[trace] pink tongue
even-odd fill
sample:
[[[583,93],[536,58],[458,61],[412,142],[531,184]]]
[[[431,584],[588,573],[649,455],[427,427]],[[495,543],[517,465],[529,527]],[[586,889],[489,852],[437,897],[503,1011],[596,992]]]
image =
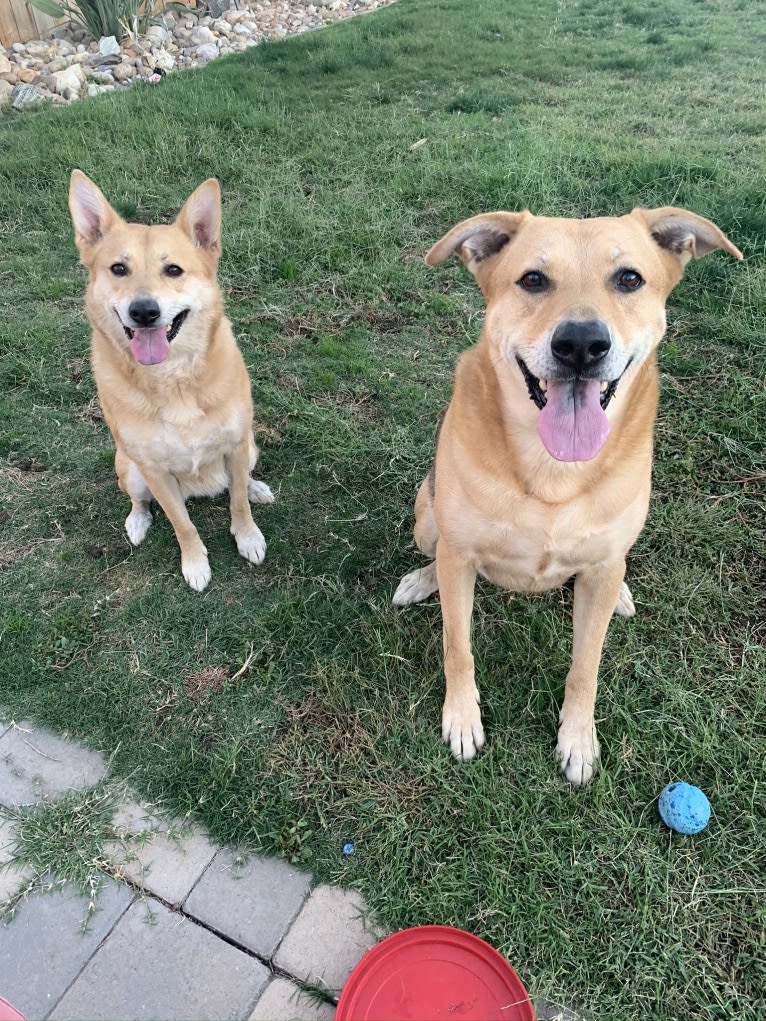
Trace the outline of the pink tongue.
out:
[[[610,429],[609,421],[600,404],[600,384],[599,380],[557,382],[549,380],[546,395],[546,404],[537,417],[538,434],[550,455],[560,461],[570,462],[590,460],[598,454],[607,439]]]
[[[165,327],[160,328],[136,330],[130,342],[130,348],[136,360],[143,365],[153,365],[164,361],[170,351],[170,345],[167,339],[167,331]]]

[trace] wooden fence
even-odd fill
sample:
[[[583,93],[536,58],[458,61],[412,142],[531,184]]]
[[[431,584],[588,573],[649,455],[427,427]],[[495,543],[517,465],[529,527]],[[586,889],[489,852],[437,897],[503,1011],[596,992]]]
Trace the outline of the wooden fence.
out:
[[[15,42],[21,42],[33,39],[44,38],[57,23],[57,20],[36,10],[27,0],[0,0],[0,45],[9,46]]]

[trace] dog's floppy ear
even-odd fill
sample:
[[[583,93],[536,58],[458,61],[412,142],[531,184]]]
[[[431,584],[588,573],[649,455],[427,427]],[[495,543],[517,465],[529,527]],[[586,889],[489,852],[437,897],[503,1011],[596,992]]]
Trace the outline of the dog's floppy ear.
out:
[[[498,211],[475,216],[460,223],[453,228],[429,250],[425,257],[425,262],[430,266],[434,266],[446,260],[450,255],[456,254],[478,280],[482,266],[488,260],[500,253],[512,239],[518,230],[521,223],[531,215],[527,212],[514,212]]]
[[[83,259],[90,248],[98,243],[111,228],[121,222],[121,218],[112,208],[98,187],[81,170],[75,169],[71,173],[69,195],[69,207],[75,231],[75,241]]]
[[[690,259],[700,258],[718,248],[725,250],[738,260],[743,258],[742,254],[714,223],[696,214],[681,208],[671,207],[663,207],[655,209],[636,208],[633,212],[644,222],[656,243],[678,259],[682,267],[686,265]]]
[[[210,178],[198,187],[187,199],[178,216],[176,222],[196,246],[210,252],[217,258],[220,254],[221,206],[220,188],[216,179]]]

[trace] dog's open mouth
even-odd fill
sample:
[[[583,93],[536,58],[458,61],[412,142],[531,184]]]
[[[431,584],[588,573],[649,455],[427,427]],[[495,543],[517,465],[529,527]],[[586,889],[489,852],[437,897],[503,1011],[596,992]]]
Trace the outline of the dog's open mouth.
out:
[[[615,393],[622,375],[616,379],[603,381],[597,379],[541,380],[534,376],[522,359],[516,358],[525,381],[530,398],[540,411],[537,421],[538,434],[549,454],[557,460],[566,462],[591,460],[600,452],[609,434],[610,426],[605,411]]]
[[[169,325],[152,328],[131,328],[122,323],[123,329],[128,339],[131,351],[136,360],[143,365],[152,365],[159,364],[167,358],[170,348],[170,344],[177,335],[188,314],[188,309],[177,314]]]

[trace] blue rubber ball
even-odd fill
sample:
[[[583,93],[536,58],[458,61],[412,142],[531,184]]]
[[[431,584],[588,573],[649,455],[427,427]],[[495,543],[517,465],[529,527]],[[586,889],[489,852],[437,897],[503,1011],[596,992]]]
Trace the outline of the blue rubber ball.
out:
[[[697,787],[684,782],[676,782],[665,787],[660,796],[658,806],[661,817],[668,827],[683,834],[695,834],[704,829],[710,819],[711,811],[710,804],[705,794]]]

